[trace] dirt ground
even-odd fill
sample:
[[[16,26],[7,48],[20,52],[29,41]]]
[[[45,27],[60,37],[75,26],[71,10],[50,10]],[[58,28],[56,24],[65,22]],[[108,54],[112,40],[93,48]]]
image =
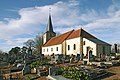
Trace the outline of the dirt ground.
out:
[[[49,80],[45,77],[47,76],[36,79],[37,80]]]
[[[103,80],[120,80],[120,66],[114,66],[107,69],[107,71],[110,72],[110,75],[107,75],[106,78],[102,79]]]

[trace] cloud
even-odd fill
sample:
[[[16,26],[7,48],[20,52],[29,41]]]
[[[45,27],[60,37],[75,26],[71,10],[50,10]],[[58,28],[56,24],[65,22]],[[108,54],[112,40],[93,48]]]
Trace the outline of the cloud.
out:
[[[4,18],[4,21],[0,21],[0,29],[1,27],[0,32],[1,32],[0,35],[0,39],[4,40],[5,41],[4,46],[16,46],[22,44],[22,42],[26,40],[26,38],[21,38],[23,37],[18,35],[26,35],[24,34],[32,35],[37,35],[37,33],[44,32],[45,28],[46,28],[49,10],[47,10],[51,7],[52,8],[52,12],[51,14],[55,16],[51,18],[54,18],[53,21],[54,28],[58,27],[74,25],[74,24],[79,22],[79,18],[77,17],[79,13],[75,7],[75,6],[80,5],[77,2],[77,1],[72,0],[68,2],[64,2],[60,1],[52,5],[38,6],[33,7],[23,8],[19,10],[18,11],[19,17],[17,18]],[[73,11],[72,13],[70,12]],[[3,46],[2,44],[1,47]],[[12,11],[14,11],[13,9]],[[16,37],[17,35],[17,39]]]
[[[31,35],[30,39],[31,38],[33,38],[33,34],[35,36],[39,33],[44,32],[47,25],[49,10],[49,8],[52,8],[51,15],[52,13],[53,26],[56,32],[63,33],[70,30],[75,29],[83,28],[91,32],[100,37],[101,37],[101,35],[105,37],[110,36],[110,37],[114,36],[109,33],[113,33],[114,35],[118,35],[119,34],[120,20],[120,9],[117,3],[116,5],[114,1],[108,8],[107,13],[104,13],[104,11],[98,12],[98,11],[94,9],[82,8],[81,4],[83,3],[77,0],[70,0],[65,2],[61,1],[58,1],[58,2],[51,5],[38,6],[25,8],[18,10],[19,17],[17,18],[4,18],[4,21],[0,21],[0,39],[5,40],[5,46],[7,46],[10,48],[14,46],[20,45],[29,38],[25,38],[21,37],[24,35]],[[120,39],[120,38],[114,37],[116,39]],[[1,48],[3,45],[0,46]],[[18,35],[23,35],[21,36]],[[17,35],[17,39],[16,37]],[[118,37],[120,37],[119,35]],[[114,29],[114,32],[113,31]],[[110,39],[109,40],[110,42]],[[112,39],[111,40],[112,42]]]

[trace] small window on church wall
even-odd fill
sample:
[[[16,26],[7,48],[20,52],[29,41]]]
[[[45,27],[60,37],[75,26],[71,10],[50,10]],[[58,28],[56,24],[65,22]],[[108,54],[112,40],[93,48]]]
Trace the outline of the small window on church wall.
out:
[[[48,53],[48,49],[47,47],[47,51]]]
[[[45,52],[45,49],[42,51]]]
[[[68,50],[70,50],[70,45],[68,45]]]
[[[75,43],[73,47],[74,49],[75,51],[76,49],[76,45]]]
[[[56,51],[58,51],[58,47],[56,47]]]
[[[51,51],[53,51],[53,48],[51,48]]]
[[[83,45],[85,45],[85,41],[84,40]]]

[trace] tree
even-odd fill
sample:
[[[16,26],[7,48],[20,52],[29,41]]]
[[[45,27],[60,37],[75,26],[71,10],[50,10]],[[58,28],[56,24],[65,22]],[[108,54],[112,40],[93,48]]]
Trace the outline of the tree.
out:
[[[28,40],[28,41],[24,43],[26,46],[32,48],[30,47],[35,47],[35,41],[31,39]]]
[[[24,44],[29,48],[33,48],[34,53],[41,53],[42,49],[43,42],[42,33],[40,34],[42,35],[38,34],[34,40],[30,39],[26,42]]]
[[[12,48],[9,52],[9,54],[15,54],[16,55],[20,52],[21,48],[19,47],[16,47]]]
[[[28,41],[24,43],[27,47],[28,49],[28,54],[31,55],[33,54],[33,50],[35,46],[35,41],[31,39],[28,40]]]
[[[4,55],[2,50],[0,50],[0,59],[1,61]]]
[[[114,43],[116,44],[112,45],[112,53],[117,53],[115,52],[120,53],[120,43]]]
[[[38,53],[41,53],[42,49],[43,41],[43,39],[41,35],[37,35],[35,39],[35,47]]]
[[[24,55],[25,54],[27,53],[27,47],[23,46],[21,49],[21,51]]]
[[[13,48],[9,51],[10,61],[12,64],[15,60],[15,58],[16,60],[19,56],[21,49],[20,47],[15,47]]]

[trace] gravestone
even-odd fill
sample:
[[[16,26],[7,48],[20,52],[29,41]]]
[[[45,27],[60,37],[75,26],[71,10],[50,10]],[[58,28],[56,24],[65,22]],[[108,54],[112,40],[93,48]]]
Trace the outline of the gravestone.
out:
[[[26,65],[25,64],[22,70],[22,75],[29,74],[31,71],[30,66]]]
[[[52,67],[50,67],[49,70],[49,75],[56,75],[59,69],[58,67],[54,66]]]

